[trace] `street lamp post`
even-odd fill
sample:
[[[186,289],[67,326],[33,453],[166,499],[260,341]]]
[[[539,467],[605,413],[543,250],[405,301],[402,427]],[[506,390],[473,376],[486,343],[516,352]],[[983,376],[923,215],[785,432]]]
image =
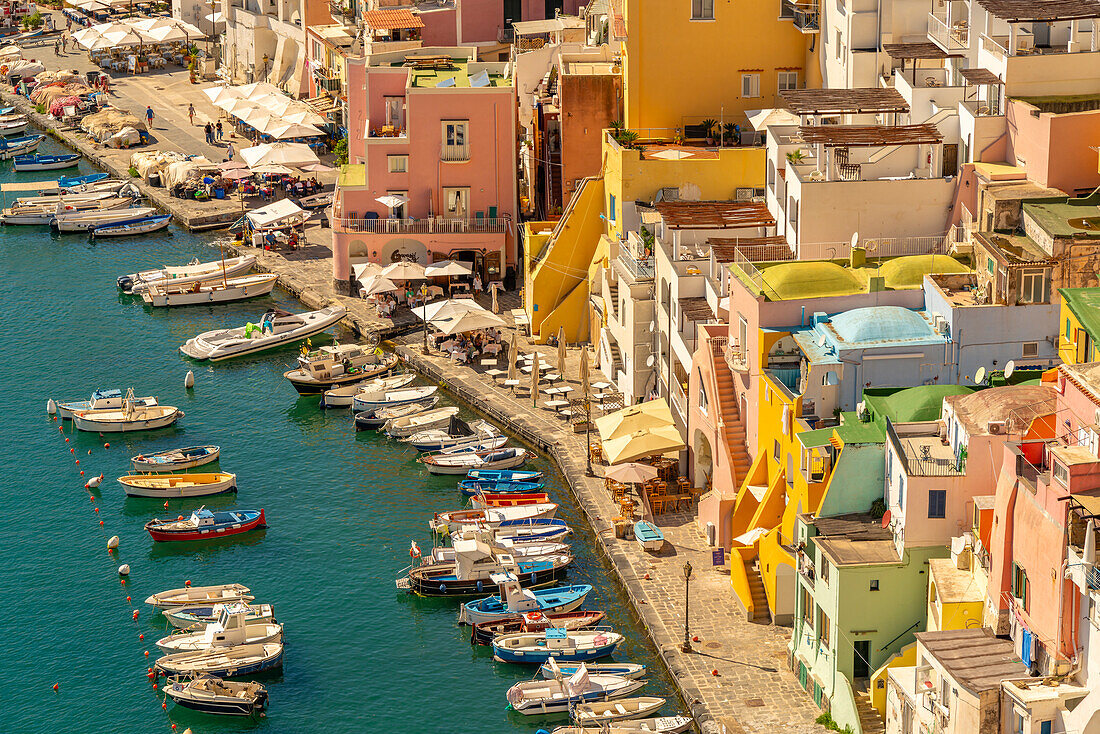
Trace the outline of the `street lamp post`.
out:
[[[586,412],[586,420],[585,424],[586,430],[586,476],[590,477],[594,476],[594,472],[591,461],[592,447],[590,440],[591,424],[591,401],[587,393],[584,396]]]
[[[681,651],[685,653],[693,652],[690,639],[689,624],[689,592],[692,569],[690,561],[686,561],[683,568],[683,573],[685,580],[685,606],[684,629],[684,641],[681,647]]]

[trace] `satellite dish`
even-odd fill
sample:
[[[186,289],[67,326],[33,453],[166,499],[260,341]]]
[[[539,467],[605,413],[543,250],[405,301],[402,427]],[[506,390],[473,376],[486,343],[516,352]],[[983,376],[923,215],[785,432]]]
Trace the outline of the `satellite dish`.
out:
[[[1013,373],[1015,369],[1015,365],[1013,360],[1010,360],[1005,366],[1004,372],[1004,376],[1006,379],[1010,378]]]
[[[656,326],[655,321],[651,321],[649,325],[649,332],[653,333],[654,332],[656,331]]]
[[[826,344],[826,336],[823,334],[821,334],[818,339],[817,342],[818,346],[824,347]]]
[[[983,367],[979,367],[975,372],[973,380],[975,384],[981,384],[984,382],[986,375],[986,369]]]
[[[647,367],[653,368],[651,367],[653,367],[655,363],[655,359],[653,354],[651,354],[647,357],[646,361]]]
[[[850,243],[852,248],[856,248],[859,243],[859,235],[858,231],[853,232]]]

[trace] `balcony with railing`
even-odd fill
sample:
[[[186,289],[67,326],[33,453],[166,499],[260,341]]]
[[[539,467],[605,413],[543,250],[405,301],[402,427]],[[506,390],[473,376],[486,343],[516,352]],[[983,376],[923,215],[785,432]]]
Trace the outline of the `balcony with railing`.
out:
[[[1086,560],[1083,548],[1079,546],[1067,545],[1066,554],[1066,577],[1080,588],[1081,593],[1087,594],[1091,591],[1100,591],[1100,569],[1096,564],[1094,551],[1092,561]]]
[[[927,34],[929,39],[948,52],[952,53],[967,50],[969,46],[970,35],[969,30],[969,20],[957,13],[954,17],[945,10],[929,12],[927,23]]]
[[[816,578],[815,564],[807,551],[799,552],[797,565],[799,574],[810,587],[815,586]]]
[[[313,74],[315,82],[319,88],[332,93],[338,93],[342,91],[343,87],[343,81],[335,70],[320,66],[316,66],[313,70]]]
[[[356,15],[355,11],[354,0],[351,2],[343,2],[340,0],[331,0],[329,3],[330,13],[333,18],[342,18],[354,20]]]
[[[791,0],[783,0],[782,4],[781,17],[793,19],[795,28],[806,34],[817,34],[820,30],[820,12],[816,0],[801,1]]]
[[[441,160],[445,162],[465,162],[470,160],[470,150],[468,142],[461,144],[444,144],[441,151]]]
[[[634,251],[629,247],[624,245],[619,247],[619,253],[618,260],[627,271],[632,276],[634,280],[652,280],[655,275],[655,263],[653,255],[643,258],[637,257]]]
[[[387,234],[483,234],[506,233],[511,225],[510,218],[445,218],[441,217],[417,219],[355,218],[341,217],[333,220],[333,227],[348,233]]]

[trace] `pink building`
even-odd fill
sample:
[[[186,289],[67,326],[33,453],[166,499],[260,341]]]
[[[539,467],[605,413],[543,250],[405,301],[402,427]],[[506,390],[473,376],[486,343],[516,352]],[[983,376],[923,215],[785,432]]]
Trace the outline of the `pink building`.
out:
[[[449,259],[468,261],[485,283],[502,279],[516,260],[514,227],[517,208],[515,94],[507,63],[477,61],[474,48],[423,48],[412,51],[393,51],[347,61],[349,164],[343,169],[335,193],[333,213],[333,278],[347,285],[353,262],[389,263],[403,258],[424,264]],[[378,199],[389,196],[402,203],[389,207]]]

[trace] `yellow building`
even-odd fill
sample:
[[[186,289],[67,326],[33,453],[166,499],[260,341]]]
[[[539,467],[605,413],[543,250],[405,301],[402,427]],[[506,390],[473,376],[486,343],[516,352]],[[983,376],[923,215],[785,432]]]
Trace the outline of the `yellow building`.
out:
[[[666,0],[624,0],[612,3],[609,34],[612,45],[618,44],[622,60],[625,125],[643,137],[672,136],[675,129],[687,137],[705,137],[689,128],[707,119],[746,126],[745,110],[776,107],[780,90],[820,86],[820,74],[812,47],[819,50],[821,43],[813,43],[814,36],[796,29],[794,17],[782,17],[781,3],[739,3],[698,0],[671,3]],[[813,76],[807,80],[807,69]]]
[[[1059,338],[1059,356],[1065,364],[1079,364],[1100,361],[1100,351],[1097,347],[1097,342],[1100,337],[1100,288],[1064,288],[1059,290],[1061,297],[1061,308]]]

